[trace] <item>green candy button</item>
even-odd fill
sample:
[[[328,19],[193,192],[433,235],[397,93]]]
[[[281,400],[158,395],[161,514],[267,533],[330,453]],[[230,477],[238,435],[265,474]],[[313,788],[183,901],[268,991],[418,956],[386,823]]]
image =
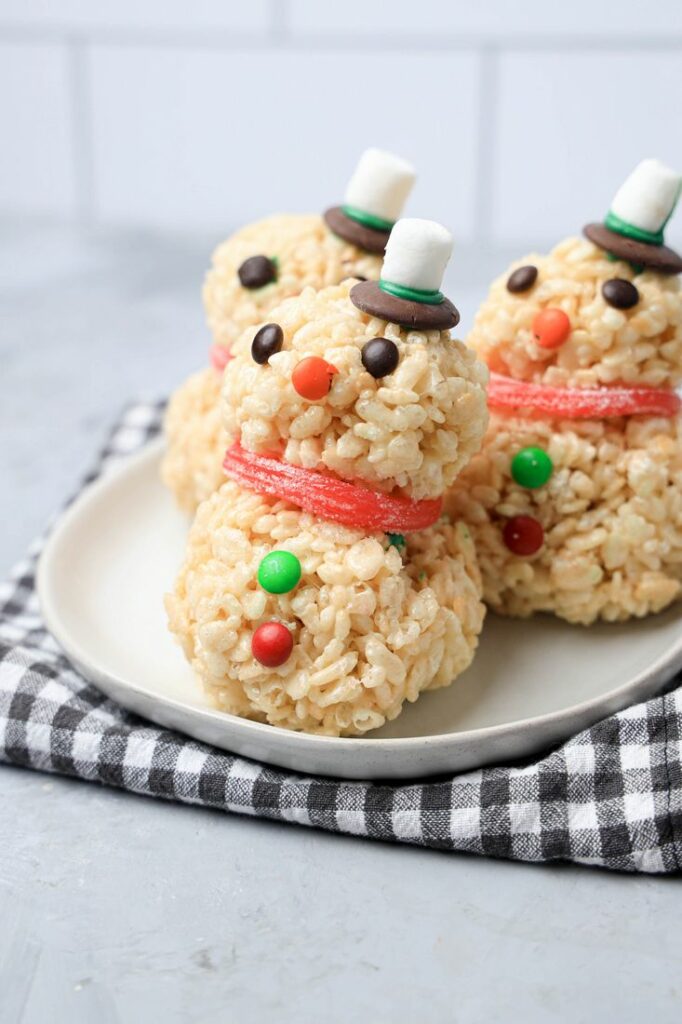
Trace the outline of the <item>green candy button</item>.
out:
[[[530,489],[538,488],[546,484],[553,472],[553,462],[547,453],[539,447],[530,446],[520,450],[514,457],[511,466],[511,471],[514,481],[521,486]]]
[[[288,593],[296,587],[300,580],[302,571],[299,559],[288,551],[276,550],[265,556],[260,563],[258,571],[258,581],[260,585],[267,593],[280,594]]]

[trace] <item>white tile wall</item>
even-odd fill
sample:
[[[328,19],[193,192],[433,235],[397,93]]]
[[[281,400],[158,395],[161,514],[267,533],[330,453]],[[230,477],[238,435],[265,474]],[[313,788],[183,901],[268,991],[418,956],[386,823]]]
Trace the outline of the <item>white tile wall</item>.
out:
[[[668,37],[672,31],[682,36],[682,3],[678,0],[657,0],[653,4],[619,0],[481,0],[477,4],[467,0],[394,0],[389,2],[302,0],[291,0],[291,25],[293,33],[329,33],[347,36],[389,36],[404,34],[437,37],[447,33],[456,38],[477,35],[493,37],[503,43],[517,38],[568,33],[584,40],[598,35],[613,39],[661,34]]]
[[[0,158],[0,210],[28,212],[73,214],[75,207],[75,181],[73,157],[73,132],[68,53],[60,46],[30,43],[9,44],[0,40],[0,135],[2,154]]]
[[[349,77],[347,56],[332,52],[228,52],[95,47],[91,51],[91,64],[96,216],[103,221],[127,220],[212,227],[220,231],[237,220],[246,221],[275,210],[320,210],[341,200],[346,180],[360,151],[372,143],[398,151],[423,169],[411,207],[451,223],[459,235],[469,237],[474,226],[471,199],[475,185],[475,152],[466,141],[475,136],[477,105],[477,57],[465,54],[436,54],[426,63],[418,55],[373,53],[360,54]],[[440,104],[424,105],[421,96],[457,96],[445,119]],[[373,97],[390,81],[392,101],[379,109]],[[415,97],[414,80],[421,84]]]
[[[495,134],[495,168],[493,209],[494,241],[507,243],[529,236],[529,227],[540,243],[580,230],[585,221],[602,218],[621,179],[643,156],[656,156],[682,170],[682,119],[678,103],[682,92],[682,62],[678,53],[538,53],[519,52],[501,57],[499,73],[499,108]],[[668,237],[682,247],[682,216],[671,222]]]
[[[172,30],[196,31],[222,29],[259,32],[267,31],[270,24],[271,5],[269,0],[246,0],[242,3],[230,0],[124,0],[3,0],[0,9],[0,24],[48,30],[64,29],[105,33],[111,30],[144,30],[151,34]]]
[[[121,0],[0,0],[0,212],[46,212],[94,221],[205,228],[220,233],[243,221],[279,209],[316,209],[338,199],[358,151],[368,143],[391,147],[411,157],[422,171],[411,209],[446,220],[458,237],[492,245],[542,245],[600,215],[623,175],[644,155],[657,155],[681,168],[682,0],[572,0],[568,3],[545,0],[390,0]],[[671,240],[682,239],[682,225],[672,224]]]

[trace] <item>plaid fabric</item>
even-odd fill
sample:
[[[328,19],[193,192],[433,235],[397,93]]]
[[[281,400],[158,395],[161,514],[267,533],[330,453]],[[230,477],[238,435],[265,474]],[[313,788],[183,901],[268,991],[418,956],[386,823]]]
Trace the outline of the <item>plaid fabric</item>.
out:
[[[682,688],[682,677],[671,683],[665,694],[610,717],[539,760],[519,766],[490,768],[417,784],[391,785],[338,781],[288,773],[239,758],[146,723],[112,703],[76,672],[44,629],[34,591],[35,562],[42,545],[39,540],[0,590],[0,761],[104,783],[139,793],[367,837],[528,861],[565,860],[629,871],[667,873],[679,871],[682,864]],[[158,432],[163,405],[131,406],[114,432],[90,480],[115,461],[138,448]]]

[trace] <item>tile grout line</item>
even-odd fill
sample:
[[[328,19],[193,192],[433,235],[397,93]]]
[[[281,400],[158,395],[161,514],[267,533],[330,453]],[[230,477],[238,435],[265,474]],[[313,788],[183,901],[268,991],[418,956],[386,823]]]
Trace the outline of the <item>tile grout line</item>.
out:
[[[75,214],[77,222],[82,226],[89,226],[94,218],[95,190],[91,111],[91,95],[87,40],[77,36],[71,36],[67,42],[69,65],[70,89],[70,101],[72,124],[72,150],[74,165],[75,201]]]
[[[499,52],[497,48],[488,46],[480,49],[478,54],[479,68],[479,92],[477,116],[477,138],[475,160],[476,181],[474,203],[474,222],[480,245],[488,250],[491,246],[493,239],[493,210],[496,156],[496,138],[498,114],[499,88]]]
[[[171,30],[130,29],[114,28],[78,30],[62,27],[55,23],[40,27],[0,22],[0,43],[68,43],[77,38],[85,44],[133,47],[204,49],[260,51],[280,48],[284,51],[307,52],[313,47],[326,52],[355,52],[360,54],[370,52],[459,52],[491,48],[512,53],[521,51],[561,53],[657,53],[679,52],[682,48],[682,34],[617,37],[598,34],[584,37],[552,34],[509,37],[493,33],[451,34],[415,36],[405,33],[356,35],[301,32],[295,35],[291,34],[289,0],[270,0],[270,26],[262,32],[244,32],[219,29],[215,31],[195,30],[188,33]]]
[[[290,9],[289,0],[269,0],[270,14],[269,13],[270,27],[270,38],[275,42],[281,42],[287,39],[290,33]]]

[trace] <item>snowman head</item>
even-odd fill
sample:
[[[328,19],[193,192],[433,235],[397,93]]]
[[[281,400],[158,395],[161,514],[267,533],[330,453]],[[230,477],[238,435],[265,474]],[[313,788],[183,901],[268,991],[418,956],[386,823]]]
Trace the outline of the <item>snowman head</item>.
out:
[[[231,346],[245,328],[263,320],[272,308],[288,297],[299,294],[306,286],[320,287],[349,277],[374,278],[378,276],[382,258],[332,236],[319,215],[275,215],[245,227],[219,246],[213,254],[212,266],[206,277],[203,293],[209,327],[217,344]]]
[[[414,182],[415,174],[412,166],[396,155],[372,148],[363,154],[349,183],[344,205],[326,212],[324,219],[316,215],[275,215],[243,228],[216,249],[203,290],[209,325],[217,343],[230,347],[244,328],[262,321],[271,309],[286,298],[298,294],[307,286],[319,288],[353,277],[362,279],[377,279],[390,227],[389,217],[398,217]]]
[[[477,316],[469,341],[493,371],[522,380],[554,386],[592,387],[618,384],[664,387],[676,386],[682,379],[682,294],[675,268],[680,258],[663,244],[662,230],[674,207],[681,179],[656,161],[644,161],[620,189],[603,224],[587,225],[588,241],[570,237],[546,255],[533,254],[513,264],[493,285]]]
[[[439,290],[444,262],[444,239],[449,249],[452,241],[440,226],[425,221],[418,239],[413,226],[403,229],[399,221],[391,238],[384,267],[392,276],[384,279],[411,293],[429,292],[429,303],[394,295],[377,287],[368,298],[365,288],[350,280],[317,292],[310,288],[272,311],[270,324],[246,331],[236,346],[236,356],[226,368],[223,389],[223,421],[229,435],[251,451],[276,454],[286,462],[368,484],[378,490],[403,493],[418,499],[439,497],[480,446],[487,420],[485,393],[486,371],[471,352],[443,326],[423,326],[425,320],[452,321],[454,307],[446,300],[432,301]],[[398,260],[402,238],[412,241],[411,259]],[[432,246],[421,244],[425,234],[436,240]],[[434,265],[441,267],[434,278]]]

